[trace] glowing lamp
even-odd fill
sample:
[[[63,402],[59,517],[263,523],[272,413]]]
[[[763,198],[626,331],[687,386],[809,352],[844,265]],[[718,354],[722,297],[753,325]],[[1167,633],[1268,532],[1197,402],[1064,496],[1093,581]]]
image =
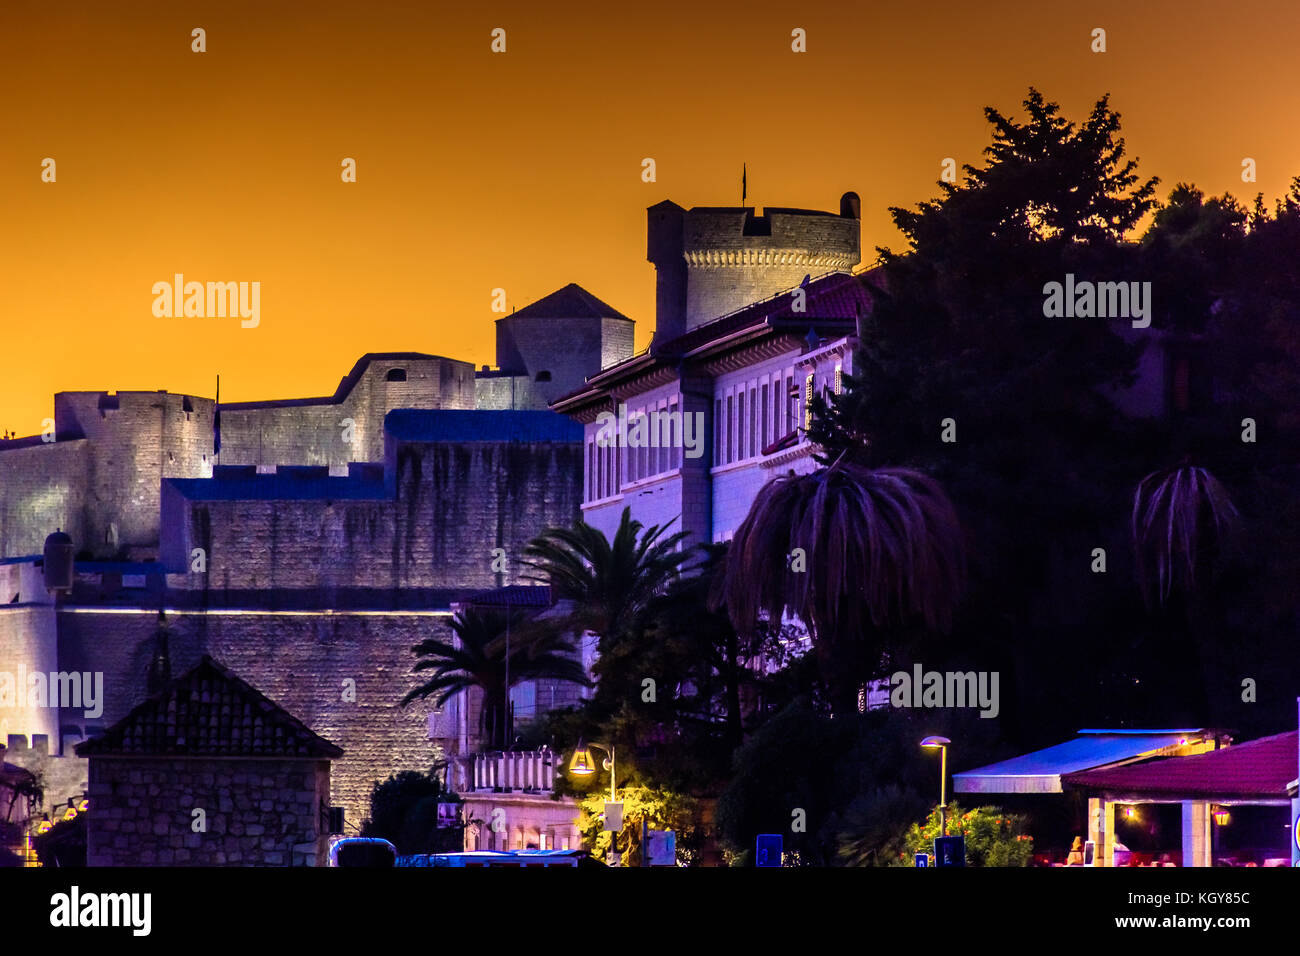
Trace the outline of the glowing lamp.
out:
[[[569,773],[579,776],[588,776],[595,773],[595,766],[590,749],[580,742],[574,754],[569,767]]]
[[[1133,819],[1136,815],[1136,809],[1132,806],[1126,806],[1123,810],[1123,814],[1125,818]]]
[[[1215,824],[1220,826],[1228,824],[1231,818],[1229,811],[1225,808],[1220,807],[1214,810],[1212,814]]]
[[[933,735],[924,738],[920,743],[922,747],[930,749],[939,749],[941,754],[941,790],[940,813],[940,835],[947,837],[946,775],[946,750],[951,741],[947,738],[941,736]]]

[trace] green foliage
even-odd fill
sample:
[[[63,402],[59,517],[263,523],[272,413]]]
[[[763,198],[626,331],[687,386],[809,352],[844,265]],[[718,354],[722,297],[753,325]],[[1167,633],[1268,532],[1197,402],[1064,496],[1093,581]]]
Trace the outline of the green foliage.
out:
[[[439,706],[454,695],[476,687],[483,691],[483,704],[480,714],[480,729],[493,749],[505,749],[509,742],[508,717],[506,711],[509,688],[523,681],[549,678],[589,684],[570,637],[564,630],[539,625],[520,609],[482,609],[470,607],[458,613],[450,624],[457,641],[429,638],[411,648],[419,659],[412,669],[416,674],[431,670],[434,675],[404,696],[402,705],[434,695]]]
[[[400,854],[458,852],[464,848],[463,825],[437,828],[437,807],[439,802],[457,802],[456,796],[443,790],[439,767],[424,774],[413,771],[402,771],[374,785],[370,800],[370,815],[362,824],[361,832],[363,836],[383,838],[394,844]]]
[[[839,461],[812,474],[774,478],[761,489],[731,542],[723,591],[732,620],[743,633],[752,628],[762,612],[770,622],[792,615],[807,623],[837,714],[855,711],[858,686],[876,676],[886,645],[884,627],[916,621],[932,629],[947,629],[965,577],[962,530],[951,503],[939,485],[922,473],[905,469],[872,469]],[[807,566],[795,567],[790,555],[800,552]]]
[[[600,637],[602,654],[606,645],[627,632],[653,597],[663,591],[690,558],[690,551],[678,551],[678,546],[686,537],[685,531],[666,535],[667,526],[644,527],[630,516],[630,508],[625,508],[612,541],[600,531],[580,520],[571,528],[550,528],[526,545],[524,563],[530,567],[530,578],[548,584],[557,598],[574,601],[573,611],[565,623],[572,633],[592,632]]]
[[[760,684],[752,662],[780,659],[779,645],[770,629],[760,627],[744,638],[735,631],[726,613],[708,608],[707,597],[720,569],[722,547],[705,547],[694,552],[702,556],[697,573],[669,580],[648,598],[628,623],[602,640],[600,656],[593,669],[598,680],[593,696],[571,712],[549,716],[546,728],[552,748],[567,753],[581,738],[612,744],[617,748],[619,782],[691,793],[716,792],[745,730],[742,697],[750,700]],[[582,792],[597,782],[560,780],[560,792]],[[608,779],[601,773],[600,782],[607,787]]]
[[[909,835],[900,831],[899,821],[913,819],[926,809],[927,801],[916,791],[888,784],[860,795],[847,808],[838,841],[838,861],[847,866],[893,866],[910,851]]]
[[[955,801],[948,805],[946,835],[965,837],[966,862],[967,866],[1008,867],[1027,867],[1032,860],[1033,840],[1026,832],[1028,821],[1024,815],[1004,813],[1000,808],[989,806],[979,807],[964,812]],[[931,811],[924,824],[912,823],[902,840],[903,846],[893,865],[914,866],[914,854],[922,852],[934,853],[934,839],[940,835],[940,810],[936,807]]]
[[[620,866],[640,866],[642,859],[641,833],[643,820],[649,830],[674,830],[678,865],[690,866],[698,863],[703,834],[699,825],[700,805],[694,798],[677,792],[641,786],[628,786],[618,788],[617,795],[623,807],[622,828],[616,833],[604,831],[604,815],[608,792],[593,792],[580,800],[581,814],[578,823],[584,846],[590,849],[594,858],[608,862],[611,849],[616,849],[621,855]]]
[[[833,721],[815,711],[810,701],[802,698],[775,715],[749,738],[734,756],[732,781],[719,798],[716,813],[719,832],[733,852],[750,852],[759,833],[782,833],[787,850],[799,852],[812,861],[828,863],[823,828],[839,802],[836,784],[853,773],[844,760],[852,744],[853,730],[847,721]],[[800,833],[792,830],[794,810],[803,810],[807,829]]]
[[[1271,675],[1278,690],[1300,678],[1300,662],[1283,652],[1300,597],[1288,583],[1300,572],[1300,263],[1300,178],[1271,214],[1258,198],[1251,213],[1230,196],[1211,198],[1180,182],[1162,208],[1153,201],[1155,180],[1139,180],[1119,134],[1119,117],[1104,98],[1076,125],[1032,89],[1019,119],[988,109],[994,137],[982,168],[967,167],[964,182],[940,185],[940,198],[892,213],[908,244],[902,251],[881,250],[882,268],[867,277],[875,307],[861,322],[859,349],[842,395],[815,401],[812,437],[824,446],[823,460],[915,468],[933,477],[948,493],[971,541],[971,583],[947,644],[917,635],[912,657],[942,668],[954,649],[1003,674],[1003,725],[1012,739],[1035,743],[1090,725],[1149,720],[1273,728],[1286,717],[1282,703],[1243,707],[1221,671]],[[1081,281],[1150,281],[1152,328],[1138,335],[1127,320],[1043,317],[1043,285],[1069,273]],[[1119,400],[1157,334],[1172,379],[1165,415],[1151,419]],[[1164,481],[1198,475],[1197,494],[1173,496]],[[1250,546],[1232,550],[1222,533],[1233,508],[1237,538]],[[1106,574],[1091,573],[1090,556],[1098,546],[1107,552]],[[940,441],[941,421],[955,419],[957,442]],[[1241,441],[1244,418],[1257,422],[1258,441]],[[1060,646],[1090,648],[1063,664]]]
[[[758,833],[783,833],[787,866],[796,858],[806,865],[881,865],[883,851],[927,805],[938,788],[938,757],[918,747],[921,738],[936,732],[962,741],[963,758],[975,764],[994,756],[996,730],[971,711],[874,710],[851,718],[831,717],[806,698],[798,699],[757,728],[735,755],[732,779],[717,801],[716,822],[726,849],[748,861]],[[857,839],[857,848],[849,858],[839,853],[847,834]],[[804,831],[794,828],[794,810],[803,810]]]

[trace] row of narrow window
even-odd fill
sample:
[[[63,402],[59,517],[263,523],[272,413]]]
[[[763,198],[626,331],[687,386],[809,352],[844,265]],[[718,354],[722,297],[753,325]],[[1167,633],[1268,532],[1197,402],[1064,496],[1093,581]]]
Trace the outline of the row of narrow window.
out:
[[[716,466],[757,457],[770,445],[798,429],[808,429],[811,424],[811,404],[815,387],[815,374],[810,372],[804,376],[802,394],[796,383],[794,370],[788,370],[783,378],[778,376],[770,382],[753,382],[737,388],[733,393],[715,400],[713,462]],[[833,388],[836,395],[840,393],[842,378],[841,367],[837,365],[834,370]]]
[[[765,448],[796,430],[811,427],[811,402],[816,386],[815,374],[807,373],[799,389],[793,369],[767,382],[755,381],[715,400],[712,463],[717,466],[760,456]],[[585,501],[599,500],[613,495],[625,484],[681,467],[682,450],[679,440],[670,447],[648,447],[626,448],[621,445],[604,445],[593,440],[587,444]],[[834,368],[833,391],[838,395],[843,387],[841,366]],[[673,405],[668,410],[675,413],[677,406]]]
[[[634,432],[634,415],[668,412],[670,426],[648,416],[642,440],[633,448],[627,436],[618,435],[615,444],[592,440],[587,443],[585,501],[599,500],[613,495],[624,485],[681,468],[684,439],[678,404],[674,401],[665,408],[635,411],[629,415],[628,430],[629,436]]]

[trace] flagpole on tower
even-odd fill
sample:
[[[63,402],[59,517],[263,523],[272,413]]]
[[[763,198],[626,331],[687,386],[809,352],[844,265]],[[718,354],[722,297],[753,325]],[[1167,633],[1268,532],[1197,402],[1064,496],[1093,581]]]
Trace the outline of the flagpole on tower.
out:
[[[747,164],[743,163],[742,166],[742,208],[745,208],[747,193]]]

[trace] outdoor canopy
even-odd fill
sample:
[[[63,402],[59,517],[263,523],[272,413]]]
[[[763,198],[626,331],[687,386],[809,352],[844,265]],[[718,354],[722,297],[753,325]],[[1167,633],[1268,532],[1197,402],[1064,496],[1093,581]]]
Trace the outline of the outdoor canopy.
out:
[[[1217,742],[1215,733],[1205,728],[1158,730],[1123,730],[1083,729],[1075,739],[1004,761],[953,775],[955,793],[1062,793],[1061,776],[1065,774],[1114,766],[1151,757],[1183,755],[1214,749]]]

